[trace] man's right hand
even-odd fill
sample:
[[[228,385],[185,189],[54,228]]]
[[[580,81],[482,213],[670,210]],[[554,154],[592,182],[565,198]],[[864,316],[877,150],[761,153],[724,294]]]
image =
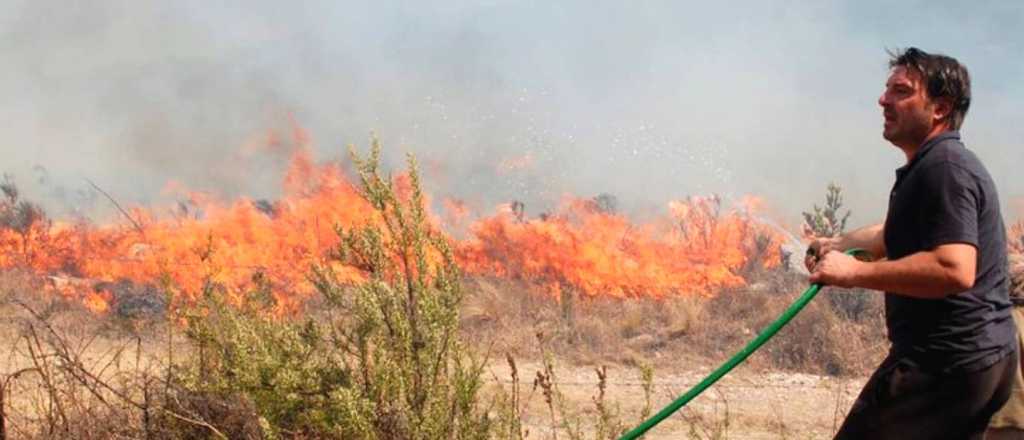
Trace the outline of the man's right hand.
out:
[[[843,251],[844,249],[839,248],[839,237],[823,237],[814,239],[810,244],[805,255],[805,265],[808,271],[813,272],[815,267],[822,256],[833,250],[839,251]]]

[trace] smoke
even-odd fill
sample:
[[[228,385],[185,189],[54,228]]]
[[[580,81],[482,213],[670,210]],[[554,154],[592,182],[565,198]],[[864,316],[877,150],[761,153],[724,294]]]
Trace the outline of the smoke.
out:
[[[1024,193],[1024,181],[1014,178],[1024,127],[1017,122],[1024,89],[1017,79],[1024,75],[1022,6],[885,6],[866,3],[789,5],[687,5],[674,2],[470,2],[369,4],[317,1],[288,5],[277,2],[35,2],[15,0],[0,4],[0,93],[1,167],[54,212],[110,210],[84,181],[90,179],[127,204],[152,204],[169,180],[225,196],[275,197],[293,120],[310,131],[319,158],[342,158],[347,143],[365,148],[372,130],[382,139],[389,164],[400,167],[403,152],[414,152],[424,165],[425,181],[432,191],[465,199],[481,210],[511,199],[524,201],[533,213],[549,208],[566,192],[586,196],[610,193],[630,212],[663,211],[665,201],[693,194],[761,195],[784,222],[797,223],[800,211],[821,198],[829,180],[843,185],[856,224],[883,216],[887,191],[903,156],[881,138],[881,114],[875,102],[886,77],[886,48],[912,45],[957,56],[972,69],[975,102],[964,128],[966,142],[986,161],[1006,200]]]

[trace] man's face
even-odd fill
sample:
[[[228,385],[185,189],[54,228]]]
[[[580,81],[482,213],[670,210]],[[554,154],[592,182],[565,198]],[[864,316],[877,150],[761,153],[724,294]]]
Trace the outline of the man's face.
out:
[[[941,121],[935,104],[928,96],[920,74],[916,71],[901,65],[893,68],[887,81],[885,89],[878,102],[883,109],[884,123],[883,137],[898,146],[906,148],[915,148],[925,141],[932,132],[935,124]]]

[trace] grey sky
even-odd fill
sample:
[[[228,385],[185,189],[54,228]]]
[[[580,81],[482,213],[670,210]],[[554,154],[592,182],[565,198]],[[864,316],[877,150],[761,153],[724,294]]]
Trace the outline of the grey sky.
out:
[[[635,212],[661,208],[668,199],[715,192],[731,197],[750,193],[764,197],[780,219],[796,224],[800,210],[821,198],[828,180],[843,184],[858,224],[881,216],[900,153],[880,137],[882,119],[876,103],[887,73],[885,49],[912,46],[956,56],[971,69],[975,100],[964,128],[965,141],[989,166],[1006,202],[1024,194],[1017,170],[1022,160],[1024,85],[1024,2],[863,2],[654,2],[401,2],[372,5],[332,1],[285,2],[49,2],[10,0],[0,6],[0,129],[0,171],[11,172],[26,191],[57,212],[70,206],[101,213],[105,202],[89,192],[83,178],[92,179],[126,203],[152,204],[168,179],[228,196],[274,197],[283,156],[246,156],[243,147],[274,129],[286,129],[291,116],[313,134],[319,158],[338,158],[350,142],[364,147],[371,131],[378,132],[391,159],[413,150],[425,164],[426,181],[436,193],[466,198],[483,209],[512,198],[525,200],[531,213],[548,208],[565,192],[589,197],[607,191]],[[496,173],[496,163],[526,155],[532,157],[532,167],[509,173]]]

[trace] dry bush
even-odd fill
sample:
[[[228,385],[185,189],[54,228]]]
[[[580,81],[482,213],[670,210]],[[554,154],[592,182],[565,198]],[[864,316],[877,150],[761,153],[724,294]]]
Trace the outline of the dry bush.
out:
[[[787,308],[806,287],[806,277],[778,271],[766,273],[748,287],[723,291],[713,297],[677,297],[660,299],[570,298],[552,299],[524,285],[495,279],[472,279],[467,282],[467,295],[462,314],[462,333],[497,352],[507,351],[521,358],[541,358],[534,338],[539,334],[552,351],[568,361],[583,364],[609,363],[635,365],[648,361],[659,367],[677,368],[692,361],[705,364],[721,361],[744,346]],[[826,289],[762,350],[763,354],[749,359],[755,365],[794,371],[840,375],[856,375],[868,371],[886,348],[881,293]]]
[[[466,293],[460,313],[460,330],[466,340],[473,340],[482,345],[489,347],[491,352],[509,353],[516,357],[525,357],[537,358],[540,352],[536,350],[536,333],[554,333],[561,318],[556,302],[551,299],[532,291],[525,283],[480,277],[466,280],[464,289]]]
[[[872,291],[865,302],[872,304],[866,308],[877,310],[875,314],[865,313],[858,322],[852,320],[827,297],[838,295],[848,295],[850,291],[826,289],[771,340],[762,350],[768,355],[756,356],[750,360],[755,363],[767,362],[766,366],[785,370],[836,375],[857,375],[868,371],[884,352],[887,347],[881,310],[881,294]],[[694,344],[720,356],[728,355],[743,346],[785,310],[796,298],[799,291],[783,294],[753,291],[747,289],[723,293],[708,303],[707,322],[706,332],[693,338]]]
[[[180,414],[188,415],[189,420],[182,420],[178,418],[163,416],[159,412],[157,425],[161,427],[161,431],[166,432],[173,438],[184,439],[199,439],[223,437],[241,440],[256,440],[268,438],[269,427],[262,423],[258,410],[251,400],[240,394],[226,395],[209,392],[197,391],[175,386],[174,392],[167,395],[167,410]],[[194,421],[212,421],[209,425],[205,422],[198,423]]]
[[[884,331],[884,325],[880,317],[870,319],[868,324],[854,322],[844,318],[826,301],[817,300],[808,305],[766,348],[774,367],[790,370],[838,375],[852,375],[861,374],[875,366],[887,347]],[[825,291],[823,295],[847,295],[842,291]],[[869,292],[879,298],[881,294]]]
[[[698,332],[703,324],[700,317],[706,300],[695,297],[678,297],[659,300],[646,299],[584,298],[571,297],[558,299],[549,297],[521,283],[497,279],[477,278],[467,280],[465,303],[462,312],[461,333],[494,352],[508,352],[519,358],[540,359],[537,335],[559,356],[572,362],[586,364],[612,363],[634,365],[652,357],[669,359],[692,354],[681,342],[685,336]]]
[[[1024,220],[1020,220],[1010,225],[1008,229],[1008,246],[1011,253],[1019,255],[1024,254]]]
[[[0,328],[9,333],[5,339],[8,352],[0,372],[0,384],[3,398],[0,402],[0,438],[68,438],[85,439],[140,438],[160,439],[205,437],[182,437],[175,428],[188,418],[166,408],[166,394],[171,388],[166,379],[170,357],[158,328],[152,328],[145,332],[128,333],[108,319],[90,312],[79,303],[58,296],[38,294],[39,282],[8,273],[0,275],[4,301],[0,305],[4,318]],[[164,422],[172,418],[178,421],[174,426]]]
[[[1009,262],[1009,269],[1011,288],[1011,296],[1024,297],[1024,254],[1015,253],[1010,255]]]

